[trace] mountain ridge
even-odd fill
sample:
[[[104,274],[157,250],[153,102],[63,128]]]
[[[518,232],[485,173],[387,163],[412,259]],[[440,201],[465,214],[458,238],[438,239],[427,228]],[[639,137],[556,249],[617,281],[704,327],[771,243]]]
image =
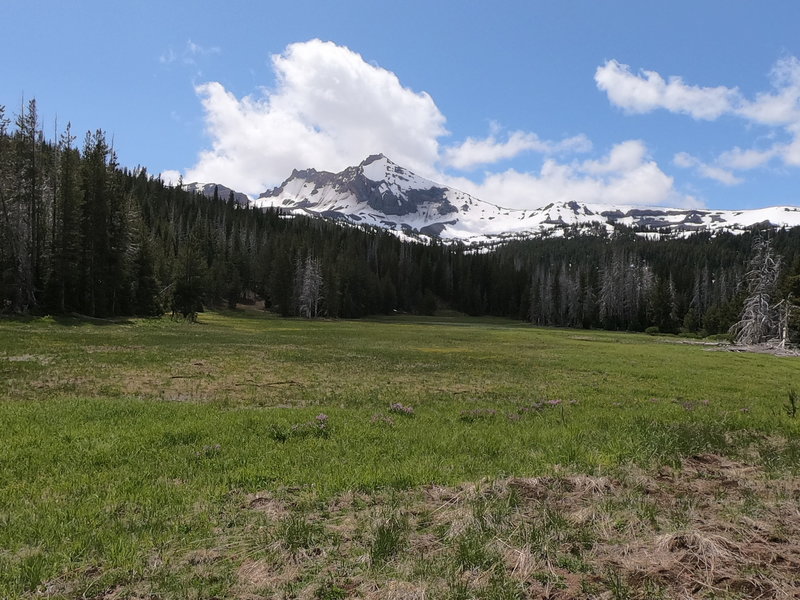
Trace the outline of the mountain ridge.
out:
[[[382,153],[369,156],[358,165],[348,167],[337,173],[312,169],[294,170],[284,182],[250,201],[251,205],[261,208],[279,208],[290,213],[345,221],[353,224],[375,226],[390,230],[401,236],[425,236],[442,240],[481,243],[516,238],[559,236],[576,229],[579,233],[611,232],[620,226],[636,228],[646,235],[689,235],[696,232],[741,231],[757,226],[786,227],[800,226],[800,207],[782,206],[742,210],[689,209],[630,206],[614,206],[565,200],[534,209],[509,209],[477,198],[464,192],[422,177],[393,162]]]

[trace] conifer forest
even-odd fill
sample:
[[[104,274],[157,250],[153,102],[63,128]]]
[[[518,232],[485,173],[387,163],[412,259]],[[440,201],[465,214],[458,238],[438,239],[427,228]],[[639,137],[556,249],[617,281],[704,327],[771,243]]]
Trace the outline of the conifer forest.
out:
[[[687,237],[648,235],[626,228],[580,235],[568,229],[559,237],[518,240],[483,248],[433,241],[406,242],[384,231],[242,206],[231,197],[209,197],[164,183],[143,169],[120,166],[107,136],[101,129],[80,138],[67,125],[55,140],[45,137],[34,99],[16,116],[0,108],[0,312],[19,314],[79,314],[93,317],[178,315],[192,319],[206,307],[263,302],[265,309],[287,316],[347,318],[400,313],[431,314],[441,309],[526,320],[538,325],[704,334],[725,333],[738,321],[749,294],[748,277],[758,240],[766,239],[777,261],[768,302],[794,304],[800,296],[800,233],[799,228],[757,231],[737,235],[697,233]],[[790,326],[796,336],[796,315]]]

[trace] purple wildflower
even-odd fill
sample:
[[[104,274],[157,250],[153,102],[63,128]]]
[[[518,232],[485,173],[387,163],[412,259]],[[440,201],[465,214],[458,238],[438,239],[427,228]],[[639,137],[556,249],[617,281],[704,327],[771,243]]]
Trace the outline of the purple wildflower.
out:
[[[410,416],[414,415],[414,411],[413,407],[397,402],[390,404],[389,411],[394,413],[399,414]]]

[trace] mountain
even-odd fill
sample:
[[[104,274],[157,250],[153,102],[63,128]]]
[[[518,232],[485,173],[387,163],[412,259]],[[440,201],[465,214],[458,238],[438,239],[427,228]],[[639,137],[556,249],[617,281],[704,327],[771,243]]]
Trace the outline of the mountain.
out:
[[[739,211],[721,210],[620,207],[570,201],[552,203],[540,208],[525,210],[504,208],[424,178],[394,163],[382,154],[369,156],[360,164],[335,173],[310,169],[293,171],[290,177],[279,186],[263,193],[252,203],[259,207],[277,207],[292,213],[344,220],[351,223],[387,228],[401,235],[423,235],[448,240],[460,240],[470,243],[497,241],[510,238],[558,236],[573,228],[588,233],[602,229],[610,232],[618,225],[683,235],[699,231],[742,231],[755,225],[800,226],[800,208],[788,206]]]
[[[213,198],[216,190],[218,198],[224,201],[228,200],[231,193],[233,193],[235,202],[242,206],[248,206],[250,203],[250,198],[245,194],[231,189],[223,185],[214,183],[207,183],[193,182],[181,186],[187,191],[200,193],[209,198]]]

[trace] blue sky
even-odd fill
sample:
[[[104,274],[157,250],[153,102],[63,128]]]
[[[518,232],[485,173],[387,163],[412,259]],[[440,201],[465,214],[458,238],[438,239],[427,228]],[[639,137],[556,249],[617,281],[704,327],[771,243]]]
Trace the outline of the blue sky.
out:
[[[338,170],[378,151],[422,174],[503,206],[530,207],[561,199],[617,204],[741,208],[800,203],[800,2],[691,1],[652,2],[583,0],[555,2],[400,1],[188,2],[6,1],[3,6],[4,33],[0,41],[0,103],[15,114],[23,98],[37,97],[46,130],[70,120],[76,133],[100,127],[113,136],[121,164],[190,180],[215,181],[254,194],[280,183],[296,167]]]

